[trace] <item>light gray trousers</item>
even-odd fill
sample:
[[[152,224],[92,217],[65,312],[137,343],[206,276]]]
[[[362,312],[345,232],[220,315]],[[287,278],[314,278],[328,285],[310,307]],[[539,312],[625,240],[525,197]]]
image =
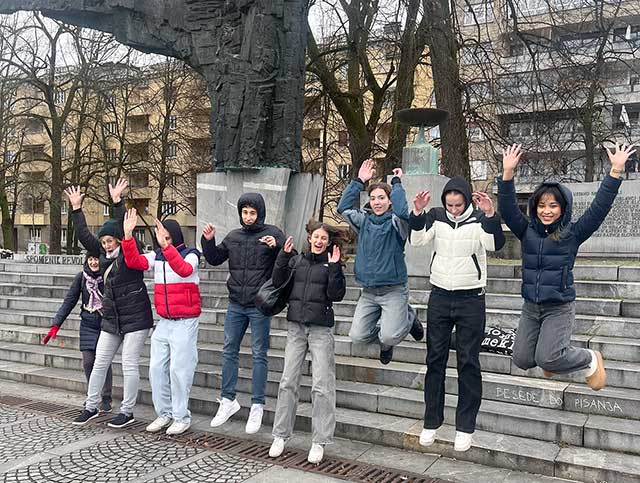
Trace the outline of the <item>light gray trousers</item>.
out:
[[[85,402],[85,410],[96,410],[101,400],[101,393],[105,380],[107,372],[118,349],[122,344],[123,398],[120,407],[120,413],[131,415],[135,406],[138,392],[139,380],[139,358],[144,346],[144,342],[149,333],[149,329],[141,330],[121,335],[101,331],[97,345],[94,366],[89,380],[87,398]]]
[[[274,437],[288,439],[293,432],[295,421],[299,396],[300,380],[308,348],[311,355],[312,373],[312,442],[318,444],[332,444],[336,423],[335,413],[336,401],[335,343],[331,327],[309,326],[295,322],[289,322],[285,355],[284,368],[279,387],[277,404],[272,433]]]

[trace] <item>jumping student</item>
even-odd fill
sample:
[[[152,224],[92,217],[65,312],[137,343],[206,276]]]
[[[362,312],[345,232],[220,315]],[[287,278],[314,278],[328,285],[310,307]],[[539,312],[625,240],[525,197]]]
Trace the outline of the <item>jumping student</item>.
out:
[[[81,299],[80,323],[80,348],[85,375],[88,383],[93,369],[96,353],[96,348],[101,327],[102,311],[102,301],[104,290],[104,284],[100,269],[99,252],[88,253],[82,271],[76,275],[62,304],[54,317],[52,326],[43,340],[43,344],[47,344],[50,339],[55,339],[60,328],[80,299]],[[112,370],[109,366],[102,392],[102,399],[98,409],[102,413],[112,412]]]
[[[454,177],[445,184],[441,197],[443,208],[432,208],[428,213],[423,212],[430,200],[430,192],[420,191],[414,199],[414,208],[410,218],[411,234],[410,241],[412,245],[424,245],[434,242],[430,265],[430,282],[432,286],[428,304],[427,322],[427,370],[424,389],[425,407],[424,426],[419,442],[425,447],[434,443],[437,430],[444,422],[445,380],[452,329],[456,328],[456,348],[458,379],[458,400],[456,412],[456,432],[454,448],[457,452],[470,449],[482,396],[482,381],[479,353],[484,334],[486,318],[485,307],[485,289],[487,281],[487,268],[486,251],[500,250],[505,243],[500,218],[495,212],[491,198],[481,191],[472,194],[470,184],[461,177]]]
[[[598,229],[611,209],[621,184],[626,161],[635,151],[632,145],[616,146],[614,152],[606,148],[611,165],[610,173],[605,176],[590,206],[578,220],[572,222],[572,193],[567,187],[555,182],[542,182],[529,199],[529,217],[524,216],[518,207],[514,182],[515,171],[522,155],[521,146],[514,144],[503,151],[503,175],[498,180],[499,207],[506,224],[522,244],[522,294],[524,302],[514,344],[513,357],[514,364],[525,370],[538,366],[542,368],[545,375],[578,373],[592,390],[600,390],[606,385],[606,375],[601,352],[571,346],[570,341],[575,315],[575,303],[576,293],[572,271],[579,247]]]
[[[408,278],[404,255],[405,244],[409,233],[409,214],[405,191],[401,183],[402,169],[394,168],[391,183],[373,183],[367,189],[369,201],[362,210],[358,208],[360,195],[366,184],[375,174],[374,163],[370,158],[362,164],[356,179],[351,181],[343,193],[337,209],[359,236],[354,270],[356,280],[363,288],[356,307],[349,335],[352,341],[358,343],[378,343],[380,347],[380,362],[387,365],[392,359],[394,346],[400,343],[409,332],[417,342],[424,337],[424,330],[409,302]]]
[[[307,352],[311,353],[312,379],[312,444],[307,458],[310,463],[317,464],[324,458],[324,445],[332,443],[336,424],[335,409],[336,399],[335,344],[333,333],[334,319],[332,304],[343,299],[346,291],[346,284],[341,261],[341,246],[343,235],[338,229],[320,222],[310,221],[307,225],[309,250],[297,255],[293,249],[293,240],[290,236],[278,256],[273,272],[273,282],[276,287],[284,284],[293,270],[292,286],[287,314],[288,328],[284,366],[279,388],[273,431],[274,438],[269,454],[272,458],[282,455],[286,441],[292,434],[296,417],[300,379]]]
[[[90,252],[99,252],[101,269],[104,281],[103,314],[101,330],[96,349],[96,357],[90,378],[84,409],[74,421],[74,425],[83,425],[97,416],[101,390],[116,351],[122,346],[123,397],[119,413],[107,425],[111,427],[120,428],[135,422],[133,411],[137,398],[139,382],[139,358],[150,330],[153,326],[153,316],[143,272],[127,267],[121,245],[123,234],[122,222],[125,210],[120,200],[120,195],[127,185],[126,181],[120,180],[115,188],[109,187],[115,210],[118,214],[116,219],[109,219],[101,227],[96,238],[89,230],[82,209],[82,201],[84,197],[79,187],[71,187],[65,190],[73,209],[71,213],[76,233],[81,244]]]
[[[124,239],[122,243],[126,265],[135,270],[145,271],[154,266],[154,306],[160,318],[152,332],[149,374],[153,404],[157,417],[145,430],[153,433],[166,429],[166,434],[175,435],[185,432],[191,426],[191,414],[188,408],[189,396],[198,359],[197,344],[199,318],[201,311],[198,268],[200,255],[198,251],[185,245],[181,227],[177,221],[169,219],[163,221],[155,220],[155,233],[159,247],[154,253],[139,254],[133,232],[137,223],[137,211],[133,208],[128,211],[124,224]]]
[[[238,375],[238,359],[241,341],[248,327],[251,327],[253,367],[252,378],[252,404],[245,431],[250,434],[255,433],[261,428],[268,367],[267,353],[269,345],[270,317],[264,315],[255,307],[255,299],[257,291],[271,276],[276,257],[284,242],[284,235],[277,227],[265,223],[266,213],[264,198],[258,193],[245,193],[239,198],[237,206],[241,227],[228,233],[221,243],[216,246],[215,235],[215,227],[209,223],[204,227],[201,244],[205,258],[209,264],[216,266],[228,260],[229,274],[227,285],[229,292],[229,303],[224,324],[224,340],[221,397],[216,415],[211,422],[212,428],[223,424],[241,408],[236,398],[236,387]]]

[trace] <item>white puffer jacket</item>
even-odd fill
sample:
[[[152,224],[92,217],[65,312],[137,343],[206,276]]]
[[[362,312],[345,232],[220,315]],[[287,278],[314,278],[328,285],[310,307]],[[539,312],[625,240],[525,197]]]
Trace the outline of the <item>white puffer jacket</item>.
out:
[[[500,216],[496,213],[493,217],[487,218],[483,212],[474,209],[470,203],[464,213],[456,218],[443,208],[432,208],[429,212],[418,215],[411,214],[410,224],[412,228],[410,239],[411,245],[419,246],[434,242],[430,266],[431,271],[430,280],[431,284],[445,290],[462,290],[486,287],[487,273],[486,251],[500,250],[505,241],[501,226]]]

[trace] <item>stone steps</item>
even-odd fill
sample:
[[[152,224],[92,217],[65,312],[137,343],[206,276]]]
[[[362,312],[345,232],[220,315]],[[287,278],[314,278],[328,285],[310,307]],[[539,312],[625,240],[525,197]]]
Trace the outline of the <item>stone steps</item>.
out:
[[[488,401],[499,401],[540,408],[554,408],[588,414],[594,414],[633,419],[640,418],[640,390],[608,387],[596,394],[583,384],[566,381],[559,381],[487,372],[483,374],[483,398]],[[384,367],[375,359],[356,357],[349,355],[337,355],[336,360],[336,372],[338,380],[343,381],[388,385],[406,389],[422,389],[425,367],[419,364],[395,361]],[[45,328],[25,328],[4,325],[0,327],[0,339],[6,342],[15,342],[37,347],[46,332]],[[222,360],[222,344],[200,342],[199,347],[199,359],[203,364],[216,365]],[[75,331],[61,330],[56,340],[50,342],[50,347],[78,348],[79,336]],[[284,364],[284,350],[272,348],[269,353],[271,371],[281,372]],[[448,394],[457,395],[457,371],[451,367],[447,371],[445,389]],[[250,347],[242,346],[239,355],[239,365],[243,368],[250,368],[252,360]],[[149,357],[149,340],[142,353],[144,357]],[[303,374],[310,374],[310,362],[307,361]],[[453,357],[449,364],[453,365]]]
[[[428,448],[429,452],[486,465],[582,481],[599,481],[636,482],[640,476],[640,457],[636,455],[571,446],[487,431],[477,430],[474,436],[474,446],[465,453],[453,452],[453,440],[455,429],[445,424],[440,430],[435,444]],[[422,426],[422,420],[391,415],[377,414],[374,419],[369,412],[340,407],[336,411],[337,423],[336,436],[419,451],[426,451],[417,443]],[[44,367],[32,364],[9,362],[0,364],[0,378],[79,392],[83,392],[86,384],[82,373],[78,371]],[[194,385],[191,395],[191,409],[195,412],[213,414],[217,408],[214,391]],[[296,430],[310,431],[310,407],[309,402],[302,402],[298,405]],[[251,397],[245,393],[238,393],[238,399],[243,407],[233,419],[241,420],[247,416]],[[275,402],[274,398],[267,397],[265,408],[264,424],[272,424]],[[141,381],[139,401],[146,404],[151,404],[151,394],[147,381]],[[115,397],[120,397],[121,379],[116,375],[114,382]],[[600,421],[593,425],[593,430],[604,424]]]

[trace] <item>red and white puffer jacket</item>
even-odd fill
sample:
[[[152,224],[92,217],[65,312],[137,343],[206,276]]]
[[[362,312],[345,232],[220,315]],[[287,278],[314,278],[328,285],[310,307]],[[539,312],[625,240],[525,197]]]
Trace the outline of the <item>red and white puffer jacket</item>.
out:
[[[148,270],[152,265],[154,269],[154,305],[159,316],[169,319],[177,319],[198,317],[201,313],[201,299],[199,289],[199,276],[198,272],[199,258],[199,252],[195,249],[187,247],[183,244],[177,247],[170,245],[155,252],[141,254],[137,251],[135,238],[121,240],[126,264],[129,268],[140,270]]]

